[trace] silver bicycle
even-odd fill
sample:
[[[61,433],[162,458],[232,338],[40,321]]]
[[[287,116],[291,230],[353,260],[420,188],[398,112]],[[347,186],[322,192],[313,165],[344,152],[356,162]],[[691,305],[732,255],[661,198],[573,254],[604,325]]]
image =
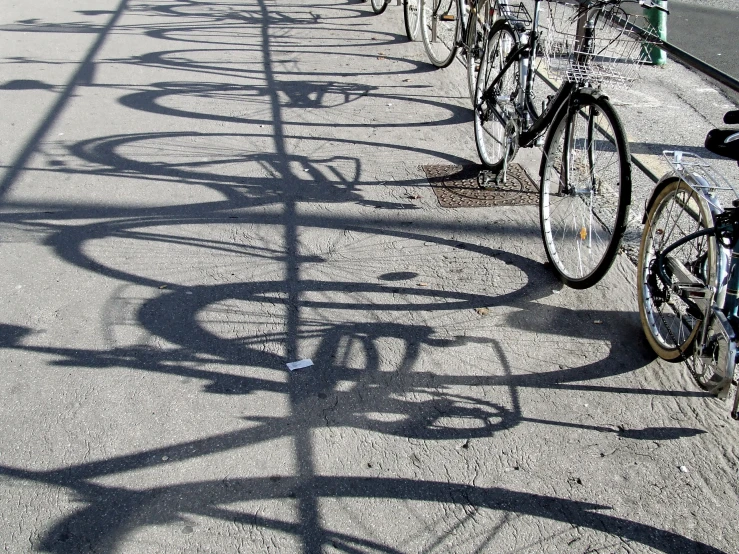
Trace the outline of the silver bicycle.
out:
[[[420,0],[402,0],[404,17],[404,24],[407,38],[412,41],[417,38],[420,27]],[[382,14],[390,4],[391,0],[371,0],[371,5],[375,14]],[[398,0],[399,5],[401,0]]]
[[[642,326],[652,348],[663,359],[673,362],[686,362],[700,386],[722,399],[726,399],[733,384],[739,337],[739,192],[705,160],[693,153],[666,151],[665,156],[673,169],[660,180],[647,203],[638,263],[638,301]],[[713,129],[706,138],[705,148],[716,154],[739,161],[739,128]],[[739,126],[739,110],[725,114],[724,123]],[[739,391],[737,389],[731,414],[734,419],[739,419]],[[723,207],[722,198],[731,201],[731,207]]]
[[[462,60],[466,67],[470,98],[474,99],[475,85],[480,64],[480,59],[484,50],[484,42],[493,21],[508,9],[508,2],[504,0],[420,0],[420,26],[421,38],[430,61],[439,68],[444,68],[451,64],[460,49],[462,53]]]

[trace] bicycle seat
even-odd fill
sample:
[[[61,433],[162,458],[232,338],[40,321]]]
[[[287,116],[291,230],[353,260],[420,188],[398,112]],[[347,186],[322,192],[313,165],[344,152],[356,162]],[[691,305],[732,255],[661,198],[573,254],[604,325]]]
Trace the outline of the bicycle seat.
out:
[[[739,110],[728,111],[724,116],[724,123],[728,125],[734,125],[739,124]]]
[[[720,128],[711,130],[706,137],[705,142],[706,149],[718,155],[732,159],[739,162],[739,130],[735,129]],[[739,111],[736,113],[739,118]]]

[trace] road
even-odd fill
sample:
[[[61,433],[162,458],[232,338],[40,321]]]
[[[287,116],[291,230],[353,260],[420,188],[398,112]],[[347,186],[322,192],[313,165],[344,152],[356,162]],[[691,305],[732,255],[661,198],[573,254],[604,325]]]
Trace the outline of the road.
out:
[[[736,30],[739,23],[739,2],[676,1],[669,1],[670,16],[668,20],[667,37],[668,41],[733,77],[739,78],[739,44],[736,39]],[[739,94],[734,94],[730,97],[736,100]]]

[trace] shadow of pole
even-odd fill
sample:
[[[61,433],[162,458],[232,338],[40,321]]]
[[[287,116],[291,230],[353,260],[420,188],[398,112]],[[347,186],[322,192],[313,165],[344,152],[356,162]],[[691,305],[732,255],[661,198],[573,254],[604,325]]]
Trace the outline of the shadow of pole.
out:
[[[101,31],[91,47],[73,75],[65,86],[39,126],[32,135],[22,150],[10,164],[8,169],[0,182],[0,201],[6,196],[45,136],[65,108],[78,86],[92,84],[95,70],[94,60],[112,30],[127,8],[128,0],[121,0],[115,11]]]
[[[300,275],[296,199],[291,195],[286,195],[283,205],[283,222],[285,251],[285,279],[288,301],[285,354],[288,360],[297,360],[299,355],[298,339],[300,332]],[[263,62],[265,80],[272,112],[274,143],[277,160],[281,160],[284,165],[277,171],[283,180],[292,177],[289,161],[290,156],[287,150],[277,81],[271,57],[272,47],[270,37],[270,15],[265,0],[257,0],[261,16],[261,27]],[[301,528],[300,538],[306,553],[320,552],[326,541],[322,529],[317,499],[311,486],[300,486],[298,498],[298,516]],[[301,426],[295,431],[294,442],[298,479],[307,483],[314,479],[315,475],[313,449],[310,429]],[[299,400],[296,394],[296,387],[290,386],[290,403],[294,409]]]

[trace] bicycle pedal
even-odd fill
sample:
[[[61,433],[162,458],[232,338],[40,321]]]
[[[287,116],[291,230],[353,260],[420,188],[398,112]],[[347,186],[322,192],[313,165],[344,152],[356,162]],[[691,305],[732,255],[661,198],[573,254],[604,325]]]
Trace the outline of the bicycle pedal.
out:
[[[447,14],[440,16],[439,20],[440,19],[442,21],[454,21],[456,20],[456,16],[451,14]]]

